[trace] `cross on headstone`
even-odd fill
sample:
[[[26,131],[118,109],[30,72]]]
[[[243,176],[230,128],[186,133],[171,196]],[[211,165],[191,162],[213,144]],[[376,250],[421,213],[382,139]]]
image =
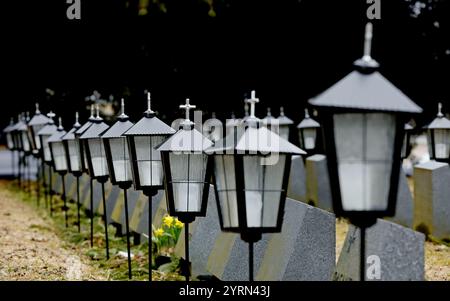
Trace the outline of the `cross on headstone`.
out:
[[[245,100],[245,102],[250,104],[250,116],[251,118],[255,118],[255,104],[259,102],[259,100],[255,95],[255,90],[252,90],[251,92],[251,96],[250,98]]]

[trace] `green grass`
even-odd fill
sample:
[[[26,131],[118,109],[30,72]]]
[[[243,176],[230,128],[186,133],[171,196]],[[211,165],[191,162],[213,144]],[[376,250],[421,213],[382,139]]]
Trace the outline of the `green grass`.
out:
[[[128,269],[127,256],[122,256],[118,255],[119,251],[127,253],[126,236],[121,237],[116,235],[116,229],[112,225],[108,225],[109,247],[110,260],[106,260],[106,242],[104,228],[104,223],[101,217],[97,215],[94,217],[93,246],[90,245],[90,228],[91,220],[85,213],[84,208],[80,209],[80,217],[81,231],[79,232],[76,224],[77,220],[77,207],[76,203],[67,202],[68,209],[68,222],[69,226],[65,228],[65,219],[61,197],[57,195],[53,195],[53,213],[51,217],[49,208],[45,208],[45,202],[42,188],[41,191],[40,206],[37,208],[37,198],[33,191],[31,198],[28,193],[18,188],[16,182],[9,188],[17,197],[30,205],[35,207],[40,216],[48,222],[61,240],[65,243],[64,247],[68,249],[74,249],[89,258],[88,263],[94,267],[103,270],[109,280],[128,280]],[[141,280],[148,281],[148,242],[143,242],[138,245],[133,245],[133,240],[130,236],[131,244],[131,252],[134,256],[132,259],[132,280]],[[157,271],[155,266],[152,266],[152,279],[157,281],[174,280],[184,280],[183,276],[179,275],[178,260],[172,253],[172,261],[170,264],[162,265]],[[41,231],[49,231],[53,229],[36,225],[30,226]],[[153,251],[157,248],[153,247]]]

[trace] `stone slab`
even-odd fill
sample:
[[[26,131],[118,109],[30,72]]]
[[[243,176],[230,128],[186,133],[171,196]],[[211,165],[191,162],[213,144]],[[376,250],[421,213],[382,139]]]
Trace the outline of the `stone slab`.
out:
[[[287,195],[289,198],[305,202],[306,200],[306,175],[303,158],[302,156],[292,156],[291,167],[289,181]]]
[[[306,202],[309,204],[330,212],[333,212],[331,190],[328,172],[326,157],[323,155],[318,154],[306,158]]]

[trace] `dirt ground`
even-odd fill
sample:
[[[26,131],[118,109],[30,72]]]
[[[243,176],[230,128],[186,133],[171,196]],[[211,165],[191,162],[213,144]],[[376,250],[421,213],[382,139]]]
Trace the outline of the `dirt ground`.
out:
[[[429,241],[425,241],[425,279],[435,281],[450,281],[450,247],[445,245]],[[336,262],[339,257],[339,255],[343,246],[348,229],[348,224],[343,220],[337,220],[336,225]]]
[[[13,198],[12,193],[7,189],[8,181],[0,181],[0,280],[105,280],[103,272],[95,269],[87,264],[87,258],[65,246],[64,242],[60,240],[54,231],[55,228],[51,220],[40,216],[32,206]]]

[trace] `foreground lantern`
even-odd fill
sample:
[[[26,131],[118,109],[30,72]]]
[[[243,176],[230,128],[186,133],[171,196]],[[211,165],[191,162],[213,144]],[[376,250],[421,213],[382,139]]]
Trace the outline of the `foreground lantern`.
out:
[[[450,120],[446,118],[442,112],[442,106],[439,102],[438,109],[438,113],[436,118],[426,127],[428,134],[427,133],[428,150],[430,155],[430,159],[437,161],[442,162],[450,163]]]
[[[105,190],[104,186],[109,176],[104,145],[102,141],[101,136],[109,127],[99,115],[99,108],[97,104],[96,110],[97,115],[91,126],[79,137],[81,143],[84,143],[84,147],[87,158],[88,168],[90,177],[96,180],[101,184],[104,216],[105,237],[106,243],[106,258],[109,259],[109,249],[108,226],[107,209],[106,205]],[[90,210],[92,215],[94,215],[94,208],[91,206]]]
[[[80,201],[80,197],[79,180],[82,173],[82,164],[81,162],[82,158],[80,154],[80,149],[78,143],[78,141],[75,137],[75,133],[81,126],[78,120],[78,112],[76,112],[75,117],[75,123],[70,131],[64,135],[61,139],[63,143],[65,152],[68,172],[70,172],[76,179],[77,206],[77,222],[78,232],[81,232],[80,211],[81,206]]]
[[[280,116],[276,119],[278,119],[279,127],[279,136],[283,138],[284,139],[289,140],[290,132],[290,128],[294,122],[289,118],[286,116],[285,115],[284,111],[284,107],[280,107]]]
[[[273,233],[281,231],[292,155],[306,154],[303,150],[290,143],[265,127],[259,127],[259,123],[255,115],[255,103],[260,101],[254,97],[256,92],[252,91],[250,99],[246,100],[250,105],[250,115],[245,124],[246,128],[244,133],[238,139],[228,136],[221,140],[216,142],[214,146],[205,151],[214,157],[214,169],[213,178],[221,228],[223,231],[240,233],[243,240],[249,243],[249,272],[250,280],[253,280],[253,244],[261,238],[262,233]]]
[[[306,150],[308,154],[312,154],[316,153],[317,147],[317,138],[319,135],[320,124],[318,122],[311,118],[307,109],[305,109],[305,118],[299,123],[297,127],[299,131],[299,143],[300,147]]]
[[[396,202],[400,167],[400,155],[404,133],[404,124],[411,113],[421,113],[421,109],[377,71],[378,63],[370,57],[370,50],[372,34],[372,26],[370,22],[366,27],[366,36],[365,49],[363,58],[355,62],[356,70],[314,99],[309,102],[318,109],[323,128],[328,167],[333,198],[333,208],[336,215],[349,218],[352,223],[361,228],[361,281],[365,276],[365,229],[376,222],[376,218],[394,215]]]
[[[171,135],[175,133],[174,129],[167,125],[155,116],[155,112],[151,111],[151,102],[150,93],[147,93],[147,111],[144,112],[144,117],[123,134],[127,139],[129,155],[131,162],[132,174],[134,189],[142,191],[149,199],[148,207],[149,233],[149,237],[151,240],[152,230],[152,196],[156,194],[158,190],[163,188],[163,169],[161,159],[161,153],[155,148]],[[151,241],[149,241],[149,279],[151,282]]]
[[[68,209],[66,197],[65,176],[68,170],[65,150],[62,138],[66,133],[62,125],[62,121],[60,116],[59,121],[59,125],[56,132],[51,136],[49,137],[48,142],[52,159],[54,171],[61,176],[62,186],[62,199],[64,203],[64,207],[61,209],[64,211],[65,219],[65,224],[68,228]]]
[[[52,197],[53,193],[52,186],[52,160],[50,150],[48,143],[48,138],[52,135],[57,131],[57,127],[52,119],[56,116],[51,110],[47,115],[48,119],[47,125],[37,132],[39,139],[41,148],[40,149],[40,156],[43,161],[49,168],[49,177],[47,187],[45,191],[45,195],[46,205],[47,207],[47,196],[49,197],[50,209],[51,216],[53,212],[52,201]],[[44,165],[43,168],[44,170]]]
[[[130,238],[128,209],[127,190],[132,186],[132,176],[127,143],[124,134],[133,124],[125,113],[124,108],[124,101],[122,98],[121,103],[121,113],[118,117],[118,121],[107,130],[102,136],[104,144],[109,171],[110,179],[113,185],[117,185],[124,190],[124,200],[125,212],[126,230],[128,265],[128,275],[130,280],[132,278],[131,265],[131,259]]]
[[[189,99],[186,99],[186,104],[179,107],[186,110],[186,118],[181,124],[182,128],[157,148],[161,151],[163,167],[164,167],[165,186],[167,201],[167,208],[170,215],[176,217],[185,224],[185,258],[187,266],[185,270],[186,281],[189,281],[189,223],[193,222],[197,216],[205,216],[208,198],[212,165],[212,157],[208,158],[204,150],[213,145],[213,142],[206,138],[194,128],[194,123],[189,120],[189,110],[197,107],[189,104]]]

